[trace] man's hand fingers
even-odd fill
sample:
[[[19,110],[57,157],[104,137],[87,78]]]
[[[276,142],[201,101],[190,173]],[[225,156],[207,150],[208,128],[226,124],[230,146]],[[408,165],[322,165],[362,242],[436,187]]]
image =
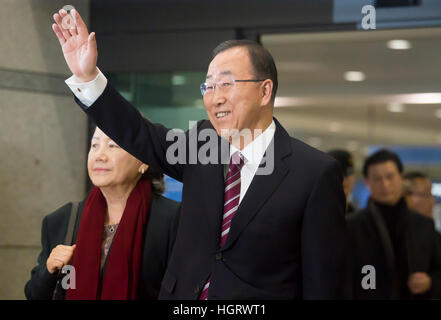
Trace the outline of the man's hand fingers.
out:
[[[75,19],[72,14],[68,14],[64,9],[62,9],[58,12],[60,12],[60,16],[62,17],[62,27],[67,30],[70,34],[71,36],[75,36],[78,35],[77,27],[76,24]]]
[[[417,288],[413,287],[409,287],[409,291],[413,294],[418,294],[418,292]]]
[[[72,256],[73,252],[71,251],[65,251],[57,253],[57,257],[59,257],[63,259],[65,261],[66,261]]]
[[[75,247],[71,246],[58,245],[52,252],[54,255],[59,256],[70,256],[73,254]]]
[[[412,274],[412,276],[417,277],[426,277],[427,275],[426,273],[422,272],[416,272]]]
[[[425,292],[430,289],[430,277],[425,273],[418,272],[420,273],[415,273],[413,274],[409,277],[408,286],[410,290],[413,294],[421,294]]]
[[[61,31],[56,23],[55,22],[52,26],[52,28],[58,39],[60,43],[60,45],[63,45],[66,41],[66,40],[63,35]]]
[[[61,31],[66,41],[71,37],[71,34],[63,27],[62,22],[62,18],[59,14],[55,14],[54,17],[54,19],[58,26],[60,31]]]
[[[65,18],[63,17],[67,16],[67,11],[63,9],[60,9],[59,12],[59,16],[60,14],[61,18]]]
[[[75,28],[71,28],[67,30],[70,32],[71,36],[72,36],[74,37],[78,35],[77,29]]]
[[[423,287],[417,284],[413,283],[411,284],[409,284],[409,288],[411,292],[411,293],[416,294],[417,294],[421,293],[423,288],[421,288]]]
[[[64,257],[70,257],[73,253],[73,249],[69,248],[64,248],[61,250],[57,251],[56,255],[57,254],[60,255]]]
[[[427,276],[423,273],[415,273],[411,275],[410,274],[409,281],[418,281],[416,280],[420,281],[424,280],[426,277]]]
[[[71,260],[72,257],[70,256],[63,256],[60,255],[52,257],[53,261],[56,261],[59,262],[61,265],[62,268],[64,265],[68,265]]]
[[[88,51],[92,50],[97,51],[97,46],[96,42],[95,33],[93,32],[89,35],[88,40]]]
[[[53,259],[53,263],[57,269],[62,269],[62,268],[65,264],[65,262],[61,259],[54,257]]]
[[[409,285],[415,286],[420,285],[424,282],[423,281],[422,279],[415,278],[413,278],[409,280]]]
[[[74,19],[77,29],[79,35],[83,37],[83,36],[86,37],[88,36],[88,32],[87,27],[79,13],[78,14],[77,10],[73,9],[71,12],[72,16],[73,14]]]
[[[423,274],[419,273],[415,273],[410,276],[413,278],[418,278],[423,276]]]

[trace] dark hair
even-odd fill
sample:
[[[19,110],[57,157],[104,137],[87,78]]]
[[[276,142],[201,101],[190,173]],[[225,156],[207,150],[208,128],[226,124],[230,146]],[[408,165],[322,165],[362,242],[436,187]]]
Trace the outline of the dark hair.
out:
[[[403,172],[403,165],[398,155],[395,153],[386,149],[381,149],[368,157],[365,161],[363,167],[363,173],[364,177],[367,177],[369,167],[373,165],[383,163],[389,161],[391,161],[395,163],[400,174]]]
[[[404,179],[408,180],[412,180],[420,178],[423,179],[428,179],[428,177],[423,173],[419,171],[409,171],[411,172],[407,172],[404,176]]]
[[[244,39],[240,40],[228,40],[221,43],[215,48],[213,50],[211,55],[210,62],[220,53],[229,49],[236,47],[243,47],[247,49],[251,63],[253,67],[253,72],[255,77],[259,79],[268,79],[272,80],[273,84],[271,100],[274,102],[278,86],[278,80],[277,69],[274,60],[272,56],[267,49],[257,42],[251,40]]]
[[[354,167],[352,155],[347,151],[342,149],[334,149],[327,152],[332,157],[337,160],[340,165],[343,172],[343,175],[346,177],[351,175],[354,174]]]
[[[419,171],[410,171],[404,175],[404,179],[403,190],[405,195],[410,195],[413,193],[412,190],[413,184],[415,179],[426,179],[430,181],[428,177],[423,173]]]

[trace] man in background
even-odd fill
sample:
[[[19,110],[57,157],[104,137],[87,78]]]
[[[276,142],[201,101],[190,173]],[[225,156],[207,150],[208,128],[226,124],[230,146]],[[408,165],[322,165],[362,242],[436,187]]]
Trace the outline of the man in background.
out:
[[[403,196],[403,165],[397,154],[384,149],[378,151],[367,158],[363,167],[363,172],[366,184],[371,193],[367,208],[347,217],[348,268],[350,279],[348,280],[352,298],[357,299],[428,299],[441,297],[441,250],[439,238],[431,219],[409,210]]]
[[[417,171],[412,171],[404,175],[404,193],[407,205],[410,209],[427,217],[433,219],[433,211],[435,204],[435,198],[432,194],[432,182],[426,175],[421,172]]]
[[[114,89],[96,66],[98,54],[94,33],[89,34],[86,26],[77,12],[72,10],[76,25],[75,29],[65,30],[61,23],[68,13],[61,9],[54,17],[53,29],[59,40],[66,61],[73,74],[66,82],[74,93],[78,104],[99,127],[124,149],[149,165],[160,168],[168,175],[184,183],[182,206],[177,237],[163,280],[159,298],[168,300],[217,299],[223,300],[300,299],[340,299],[343,294],[345,231],[344,209],[345,203],[341,175],[336,161],[329,156],[291,137],[273,116],[274,104],[277,86],[277,70],[271,54],[258,43],[247,40],[232,40],[221,43],[213,51],[205,81],[200,87],[202,96],[209,120],[200,120],[192,131],[177,133],[147,120]],[[201,131],[212,135],[214,161],[205,162],[207,151],[199,138],[193,150],[192,142]],[[172,161],[174,142],[169,137],[170,132],[183,142],[182,161]],[[241,139],[239,133],[225,139],[224,132],[249,132],[249,139]],[[273,168],[264,172],[266,166]]]
[[[353,159],[352,155],[348,151],[341,149],[329,150],[328,154],[338,161],[342,170],[343,176],[343,187],[346,198],[346,214],[354,213],[357,210],[351,201],[351,196],[354,189],[355,183],[355,177]]]

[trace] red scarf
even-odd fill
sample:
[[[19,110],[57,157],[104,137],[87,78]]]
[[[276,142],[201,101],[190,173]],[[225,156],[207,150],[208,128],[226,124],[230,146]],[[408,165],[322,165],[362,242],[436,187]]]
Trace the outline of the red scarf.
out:
[[[101,248],[103,237],[104,220],[107,206],[104,196],[98,187],[94,187],[87,198],[82,214],[72,264],[75,268],[76,288],[67,290],[66,299],[71,300],[132,300],[137,298],[144,239],[144,232],[151,205],[151,183],[147,180],[140,180],[129,196],[121,219],[108,255],[102,282],[100,284],[100,270]]]

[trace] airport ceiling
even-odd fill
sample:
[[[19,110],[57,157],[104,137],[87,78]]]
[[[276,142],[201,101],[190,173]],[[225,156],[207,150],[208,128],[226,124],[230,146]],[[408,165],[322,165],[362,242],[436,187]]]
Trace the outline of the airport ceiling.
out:
[[[373,144],[400,145],[441,145],[441,28],[418,28],[375,31],[354,31],[263,35],[262,42],[274,56],[279,71],[279,87],[276,111],[276,115],[292,134],[299,137],[320,148],[345,147],[362,156],[366,153],[366,148]],[[407,40],[410,48],[406,50],[393,50],[387,47],[390,40]],[[348,71],[363,72],[354,76],[360,81],[346,81],[343,74]]]

